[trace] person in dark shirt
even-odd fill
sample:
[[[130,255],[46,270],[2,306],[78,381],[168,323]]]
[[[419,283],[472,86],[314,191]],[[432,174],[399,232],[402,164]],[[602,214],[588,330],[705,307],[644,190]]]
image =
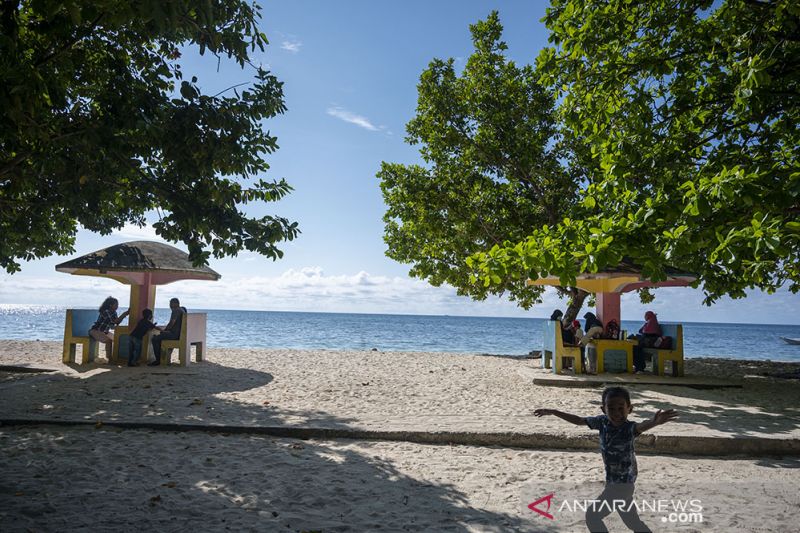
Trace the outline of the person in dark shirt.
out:
[[[163,329],[159,335],[153,336],[152,341],[155,357],[154,361],[148,364],[148,366],[156,366],[160,365],[161,353],[161,345],[164,340],[174,340],[179,339],[181,335],[181,331],[183,314],[186,313],[186,309],[180,306],[180,301],[176,298],[172,298],[170,301],[171,314],[169,322]]]
[[[564,346],[571,346],[575,345],[576,341],[573,326],[566,327],[565,328],[562,321],[562,341]]]
[[[598,319],[594,313],[588,312],[584,315],[585,321],[584,329],[585,333],[580,344],[584,347],[591,342],[591,339],[598,338],[603,334],[604,328],[602,322]]]
[[[152,321],[153,313],[149,308],[142,311],[142,317],[138,322],[134,329],[130,332],[129,336],[128,367],[138,366],[138,364],[142,349],[142,344],[144,336],[150,331],[157,328],[156,323]]]

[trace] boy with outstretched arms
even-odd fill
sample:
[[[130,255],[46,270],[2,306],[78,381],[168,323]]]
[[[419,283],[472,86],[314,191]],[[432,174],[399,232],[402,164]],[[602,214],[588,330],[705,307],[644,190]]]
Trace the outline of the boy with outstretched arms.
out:
[[[678,414],[673,410],[658,410],[651,419],[637,423],[626,420],[632,410],[629,392],[621,387],[609,387],[604,390],[602,397],[602,416],[584,417],[552,409],[536,409],[533,414],[538,417],[550,415],[558,417],[575,425],[586,426],[600,432],[600,447],[606,471],[606,486],[594,505],[587,509],[586,522],[590,532],[608,532],[602,519],[616,509],[624,522],[632,531],[649,533],[650,529],[641,521],[635,506],[630,504],[633,498],[634,484],[638,473],[634,447],[634,441],[637,436],[653,427],[672,421]],[[624,505],[614,504],[615,501],[624,501]]]

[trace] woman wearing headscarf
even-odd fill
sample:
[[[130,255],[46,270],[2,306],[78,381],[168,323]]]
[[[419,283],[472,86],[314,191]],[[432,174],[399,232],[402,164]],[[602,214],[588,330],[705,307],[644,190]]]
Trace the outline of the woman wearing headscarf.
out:
[[[588,312],[584,315],[585,322],[584,327],[585,333],[581,340],[581,345],[586,346],[591,340],[599,337],[603,334],[604,328],[602,322],[598,319],[594,313]]]
[[[660,337],[662,334],[662,330],[660,324],[658,323],[657,316],[654,312],[650,311],[646,311],[644,316],[645,320],[645,324],[640,328],[639,332],[645,336],[650,337]]]
[[[663,335],[662,330],[655,313],[651,311],[646,311],[644,316],[645,322],[643,326],[639,329],[638,344],[634,346],[633,355],[634,368],[635,372],[639,372],[643,371],[645,367],[644,355],[643,348],[653,347],[658,339]]]
[[[556,308],[551,315],[549,320],[558,322],[561,328],[562,338],[562,343],[565,345],[573,345],[575,342],[574,334],[572,328],[564,325],[563,316],[564,316],[562,311]]]
[[[602,322],[597,318],[595,314],[591,312],[587,312],[584,316],[585,322],[584,328],[585,332],[580,339],[579,345],[581,349],[581,356],[583,360],[586,373],[592,374],[596,373],[596,353],[592,348],[587,355],[586,348],[592,340],[598,338],[603,334],[604,330]]]

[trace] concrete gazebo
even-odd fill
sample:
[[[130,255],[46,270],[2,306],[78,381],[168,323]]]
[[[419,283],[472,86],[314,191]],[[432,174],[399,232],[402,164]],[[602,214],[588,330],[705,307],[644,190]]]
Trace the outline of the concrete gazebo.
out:
[[[216,281],[222,276],[206,266],[197,267],[192,264],[187,253],[167,244],[149,241],[133,241],[105,248],[60,264],[56,266],[56,271],[77,275],[93,276],[109,278],[130,286],[130,323],[134,323],[141,315],[141,311],[146,308],[154,309],[155,302],[156,286],[168,284],[180,280],[199,280]]]
[[[644,279],[641,274],[641,268],[624,259],[616,268],[608,269],[595,273],[582,273],[577,276],[575,286],[587,292],[594,293],[596,297],[596,316],[605,324],[613,318],[620,325],[620,304],[621,294],[642,288],[677,287],[689,286],[697,279],[695,275],[670,268],[666,269],[667,280],[655,282]],[[553,276],[528,281],[529,285],[552,286],[561,286],[560,278]]]
[[[594,294],[596,299],[596,315],[603,325],[607,325],[611,320],[615,320],[617,324],[621,325],[620,308],[621,294],[642,288],[674,287],[689,286],[697,279],[695,275],[670,268],[666,270],[666,279],[655,282],[642,278],[641,268],[624,259],[617,267],[594,273],[582,273],[577,276],[574,286]],[[637,341],[620,338],[616,339],[599,338],[591,341],[597,357],[597,372],[602,373],[611,366],[615,366],[615,371],[633,372],[633,347]],[[549,321],[545,325],[545,334],[543,338],[543,348],[544,366],[549,368],[548,351],[552,354],[555,362],[552,366],[555,373],[561,373],[565,359],[573,359],[575,371],[581,373],[581,353],[577,347],[565,346],[561,340],[561,328]],[[663,334],[674,339],[675,345],[669,349],[655,350],[651,355],[653,359],[653,371],[657,374],[664,374],[666,362],[672,362],[674,375],[683,376],[683,333],[681,324],[662,325]],[[528,285],[553,286],[562,286],[558,277],[550,276],[528,281]],[[644,352],[653,349],[644,347]]]

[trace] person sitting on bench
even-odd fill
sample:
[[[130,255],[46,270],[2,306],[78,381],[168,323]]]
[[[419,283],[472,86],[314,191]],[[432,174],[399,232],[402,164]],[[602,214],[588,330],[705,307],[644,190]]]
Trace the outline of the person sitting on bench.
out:
[[[643,372],[645,367],[644,352],[642,349],[655,346],[656,342],[662,335],[662,329],[657,319],[657,315],[651,311],[647,311],[644,316],[645,320],[645,324],[640,328],[638,338],[638,344],[633,349],[633,354],[634,372]]]
[[[155,360],[147,365],[150,366],[156,366],[160,365],[161,355],[161,345],[163,340],[178,340],[181,336],[181,331],[183,314],[186,313],[186,309],[180,306],[179,298],[172,298],[170,301],[171,315],[168,323],[161,331],[160,335],[154,335],[152,339],[152,344],[155,356]]]
[[[603,323],[598,319],[594,313],[588,312],[584,315],[585,321],[584,330],[586,331],[581,340],[580,345],[584,347],[594,339],[601,337],[604,331]]]
[[[112,364],[112,349],[113,337],[110,333],[110,330],[119,324],[129,313],[129,309],[118,316],[116,312],[118,308],[119,304],[117,299],[110,296],[104,300],[99,309],[99,315],[97,321],[93,324],[88,332],[89,336],[97,341],[105,344],[105,350],[108,363]]]

